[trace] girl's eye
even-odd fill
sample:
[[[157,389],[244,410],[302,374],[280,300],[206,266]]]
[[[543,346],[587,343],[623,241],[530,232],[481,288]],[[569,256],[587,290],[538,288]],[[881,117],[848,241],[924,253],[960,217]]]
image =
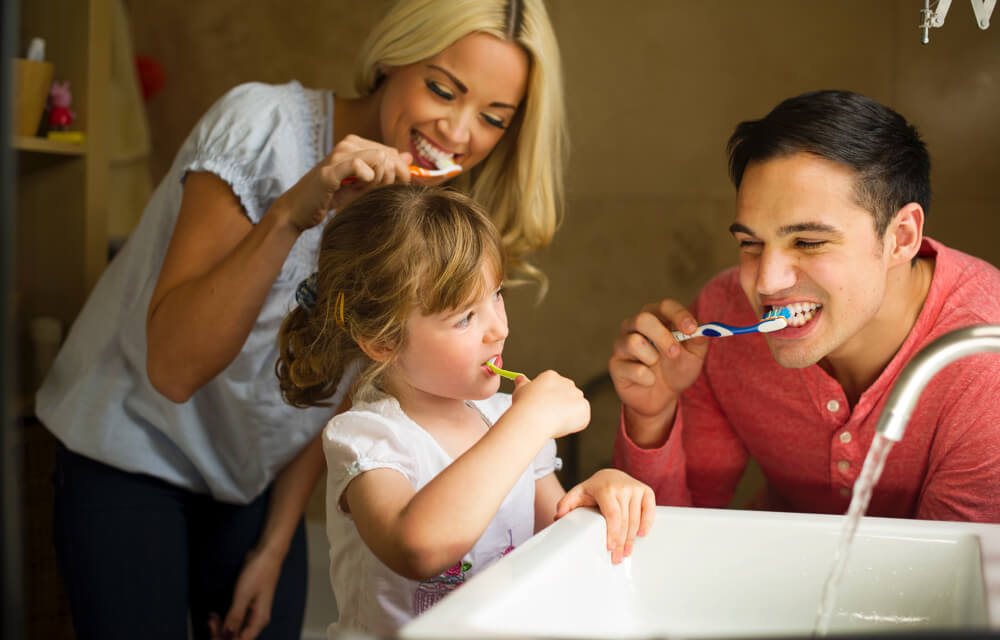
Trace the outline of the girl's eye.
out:
[[[501,287],[495,292],[494,297],[495,300],[499,300],[503,298],[504,289]]]
[[[455,324],[456,328],[462,328],[467,327],[470,323],[475,312],[469,312]]]
[[[453,99],[454,95],[436,81],[431,80],[427,80],[425,84],[432,92],[444,99],[449,100]]]
[[[506,130],[508,128],[508,124],[501,119],[496,117],[489,114],[483,114],[484,120],[491,126],[493,126],[502,130]]]

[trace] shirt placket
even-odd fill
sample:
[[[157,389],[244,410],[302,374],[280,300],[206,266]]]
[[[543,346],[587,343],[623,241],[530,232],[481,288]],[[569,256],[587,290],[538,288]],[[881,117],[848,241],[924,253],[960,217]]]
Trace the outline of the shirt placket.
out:
[[[850,407],[843,392],[838,388],[836,393],[828,392],[825,400],[822,404],[821,410],[830,426],[829,453],[829,469],[831,500],[838,509],[842,504],[844,512],[849,503],[854,483],[861,471],[861,460],[859,456],[857,425],[851,419]]]

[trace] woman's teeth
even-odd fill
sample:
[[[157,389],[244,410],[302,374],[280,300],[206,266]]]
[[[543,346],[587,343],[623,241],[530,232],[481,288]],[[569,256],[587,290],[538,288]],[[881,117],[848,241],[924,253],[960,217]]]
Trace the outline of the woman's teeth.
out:
[[[439,149],[426,140],[421,134],[414,132],[413,137],[414,145],[421,155],[430,160],[438,169],[442,169],[446,168],[454,163],[453,158],[455,154],[449,154]]]
[[[789,310],[791,317],[788,322],[789,326],[794,327],[800,327],[808,323],[813,317],[823,306],[817,303],[794,303],[783,307]]]

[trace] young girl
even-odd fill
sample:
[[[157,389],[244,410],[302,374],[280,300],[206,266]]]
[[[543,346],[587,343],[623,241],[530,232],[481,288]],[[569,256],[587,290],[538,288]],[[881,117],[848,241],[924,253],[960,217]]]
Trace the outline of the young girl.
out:
[[[300,407],[321,405],[333,395],[346,366],[359,367],[352,409],[333,418],[322,433],[327,466],[327,526],[331,549],[331,579],[341,615],[339,627],[387,635],[573,507],[597,505],[608,521],[607,545],[614,563],[631,553],[634,538],[650,529],[655,509],[651,489],[616,470],[602,470],[566,494],[556,478],[555,438],[584,429],[590,418],[589,404],[572,381],[548,370],[530,381],[520,376],[513,396],[498,392],[500,380],[485,364],[494,357],[499,362],[508,330],[501,285],[505,264],[501,239],[487,216],[472,200],[456,192],[411,186],[391,186],[371,192],[338,213],[325,229],[321,240],[318,272],[300,287],[300,305],[287,316],[280,333],[281,355],[276,368],[285,400]]]

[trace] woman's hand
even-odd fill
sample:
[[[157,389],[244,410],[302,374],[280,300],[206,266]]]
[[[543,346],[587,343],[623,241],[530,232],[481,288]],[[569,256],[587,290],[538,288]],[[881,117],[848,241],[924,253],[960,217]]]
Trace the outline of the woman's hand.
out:
[[[551,431],[549,437],[557,438],[583,430],[589,423],[591,414],[590,405],[581,391],[571,379],[562,376],[554,371],[549,370],[540,374],[531,382],[524,376],[518,377],[515,381],[516,388],[512,396],[512,406],[510,410],[518,412],[524,411],[531,422]]]
[[[273,597],[284,559],[277,552],[255,550],[248,554],[236,584],[231,606],[223,622],[213,613],[209,620],[209,630],[213,640],[253,640],[269,624]]]
[[[602,469],[583,482],[572,488],[556,505],[556,520],[573,509],[583,506],[597,506],[607,522],[607,548],[611,553],[613,563],[617,563],[631,554],[636,536],[645,536],[652,527],[655,517],[655,497],[651,488],[621,471],[613,469]]]
[[[410,183],[409,163],[413,160],[409,152],[402,153],[394,148],[353,135],[347,136],[336,145],[331,153],[307,173],[290,189],[279,197],[272,206],[287,213],[289,223],[300,232],[322,223],[330,210],[344,207],[362,193],[377,187],[395,183]]]

